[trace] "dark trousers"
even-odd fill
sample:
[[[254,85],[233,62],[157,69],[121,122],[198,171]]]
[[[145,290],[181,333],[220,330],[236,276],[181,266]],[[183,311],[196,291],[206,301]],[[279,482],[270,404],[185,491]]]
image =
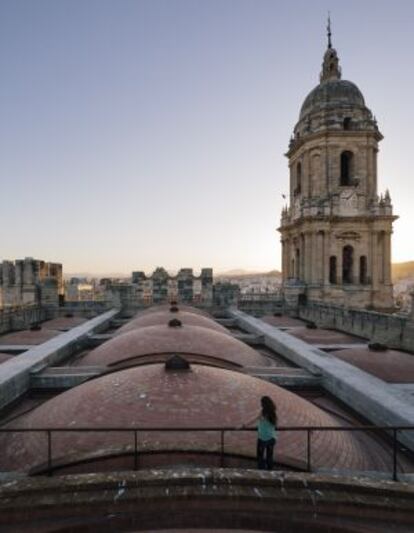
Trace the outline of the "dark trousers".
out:
[[[257,461],[259,469],[263,469],[272,470],[273,466],[273,454],[275,442],[275,438],[264,441],[258,438],[257,443]]]

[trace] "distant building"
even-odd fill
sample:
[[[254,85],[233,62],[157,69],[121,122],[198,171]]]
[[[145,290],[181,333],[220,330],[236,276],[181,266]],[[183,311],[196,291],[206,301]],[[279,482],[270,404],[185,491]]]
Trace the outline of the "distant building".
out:
[[[0,263],[0,303],[1,307],[22,306],[34,304],[41,305],[59,305],[59,301],[63,301],[64,291],[62,269],[62,265],[58,263],[47,262],[28,257],[24,259],[12,261],[6,260]]]
[[[304,102],[287,153],[290,171],[290,205],[282,210],[281,227],[283,283],[285,298],[294,304],[298,299],[329,302],[358,308],[392,309],[393,305],[391,274],[391,244],[392,224],[395,219],[389,191],[378,197],[377,184],[377,165],[378,143],[383,139],[374,116],[366,106],[362,93],[353,82],[342,80],[337,51],[332,47],[329,34],[328,47],[324,56],[319,85],[309,93]]]
[[[238,284],[225,281],[214,284],[213,293],[214,306],[226,308],[233,306],[237,306],[239,301],[240,295],[240,287]]]
[[[207,305],[211,305],[213,294],[213,272],[211,268],[202,268],[200,276],[194,276],[192,268],[184,268],[180,269],[176,276],[172,276],[163,267],[158,267],[149,277],[142,271],[136,271],[132,273],[132,283],[135,289],[136,303],[143,304],[162,303],[174,301],[186,303],[197,303]]]
[[[95,300],[95,289],[94,285],[85,279],[73,278],[65,286],[65,300],[69,302],[70,301],[91,301]]]

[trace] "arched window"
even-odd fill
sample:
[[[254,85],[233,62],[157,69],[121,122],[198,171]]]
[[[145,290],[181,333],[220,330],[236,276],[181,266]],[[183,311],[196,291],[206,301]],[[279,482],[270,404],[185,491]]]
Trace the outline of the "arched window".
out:
[[[296,186],[294,192],[295,195],[297,195],[301,193],[301,189],[302,173],[302,167],[300,162],[298,162],[296,166]]]
[[[349,284],[353,283],[353,251],[354,253],[353,246],[347,245],[343,247],[342,268],[342,280],[344,284]]]
[[[340,164],[341,162],[341,167],[340,186],[348,186],[352,185],[353,169],[353,153],[349,151],[345,151],[341,153],[341,157]]]
[[[345,117],[343,121],[343,129],[346,130],[350,130],[351,128],[351,118],[349,117]]]
[[[361,256],[360,259],[359,278],[360,284],[367,284],[367,257],[365,256]]]
[[[337,283],[337,260],[336,256],[331,256],[329,260],[329,281],[332,285]]]

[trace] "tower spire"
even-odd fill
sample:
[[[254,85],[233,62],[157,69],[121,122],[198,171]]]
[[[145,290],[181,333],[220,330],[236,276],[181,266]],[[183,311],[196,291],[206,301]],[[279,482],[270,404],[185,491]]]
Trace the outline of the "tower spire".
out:
[[[330,12],[328,12],[327,27],[328,46],[325,52],[322,67],[322,71],[320,75],[320,82],[332,80],[337,80],[341,78],[341,70],[339,66],[339,61],[336,50],[332,47],[332,43],[331,36],[332,38]]]
[[[331,29],[331,25],[330,12],[328,11],[327,29],[328,45],[328,49],[330,49],[332,48],[331,35],[332,37]]]

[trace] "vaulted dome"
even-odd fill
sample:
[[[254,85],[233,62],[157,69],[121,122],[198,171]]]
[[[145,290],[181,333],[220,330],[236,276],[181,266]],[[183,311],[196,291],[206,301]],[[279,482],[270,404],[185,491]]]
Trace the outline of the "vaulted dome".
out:
[[[189,370],[167,370],[165,365],[155,364],[120,371],[89,381],[51,399],[33,410],[12,426],[27,428],[137,428],[140,459],[140,466],[167,464],[165,456],[180,452],[182,463],[213,464],[220,449],[220,433],[216,431],[198,432],[170,431],[176,428],[196,428],[211,427],[236,428],[249,421],[258,412],[261,396],[270,396],[276,404],[280,426],[334,426],[338,424],[336,418],[301,397],[265,381],[237,372],[193,364]],[[103,431],[99,433],[89,432],[77,433],[69,431],[53,434],[53,464],[70,465],[89,463],[89,470],[109,469],[131,467],[134,433],[130,431],[126,433]],[[313,434],[313,464],[341,468],[370,468],[379,459],[351,434],[325,431]],[[0,469],[24,469],[44,466],[47,456],[47,440],[44,433],[35,432],[27,434],[13,434],[0,436],[1,450]],[[279,463],[304,467],[306,463],[306,432],[290,432],[279,435],[276,456]],[[225,436],[225,453],[234,459],[254,461],[256,433],[228,431]],[[147,432],[147,428],[167,428],[170,432]]]
[[[156,312],[164,311],[168,311],[175,304],[155,304],[150,307],[140,312],[133,318],[137,318],[146,314],[150,314]],[[201,309],[185,304],[181,303],[177,303],[176,306],[181,311],[191,312],[191,313],[207,317],[211,316],[208,313]]]
[[[190,356],[194,355],[201,356],[206,365],[210,359],[212,364],[218,364],[220,360],[229,362],[239,366],[269,366],[269,360],[247,345],[228,334],[198,326],[185,324],[178,327],[171,327],[167,325],[150,326],[136,329],[115,337],[96,348],[82,359],[81,365],[108,365],[113,366],[121,363],[140,364],[140,361],[150,362],[155,360],[153,356],[168,355],[176,353]]]
[[[172,312],[168,310],[162,310],[156,312],[141,314],[120,328],[116,333],[117,335],[126,333],[139,328],[158,325],[167,325],[170,320],[175,318],[181,321],[183,325],[191,325],[203,327],[227,334],[231,334],[228,330],[213,320],[202,315],[187,311],[180,311]]]

